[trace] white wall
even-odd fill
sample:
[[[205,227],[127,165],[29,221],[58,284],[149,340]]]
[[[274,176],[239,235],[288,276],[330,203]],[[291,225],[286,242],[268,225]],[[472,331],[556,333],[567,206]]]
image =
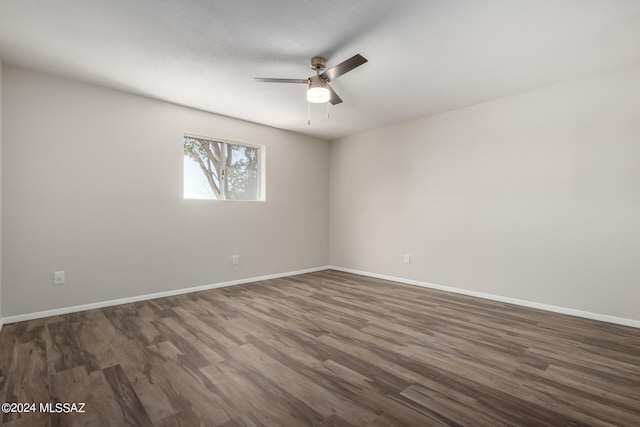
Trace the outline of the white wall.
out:
[[[328,262],[328,142],[35,72],[4,64],[4,236],[3,273],[4,317],[220,282],[325,266]],[[183,132],[266,145],[266,202],[235,202],[183,200]],[[65,270],[67,282],[64,286],[52,286],[53,271]],[[240,264],[234,268],[231,264],[232,254],[240,255]]]
[[[369,272],[628,319],[640,319],[640,69],[636,66],[513,96],[331,142],[330,165],[330,257],[332,265]],[[411,254],[412,264],[403,264],[404,253]]]
[[[640,66],[526,93],[334,141],[330,145],[319,140],[5,65],[1,72],[3,116],[0,143],[2,151],[2,279],[0,309],[5,317],[269,274],[332,265],[630,319],[640,320],[636,302],[640,299],[640,167]],[[267,147],[267,202],[259,203],[182,200],[182,132],[263,144]],[[52,271],[66,270],[67,285],[53,287]],[[240,254],[240,266],[231,266],[231,254]],[[404,252],[412,255],[411,265],[401,263]]]

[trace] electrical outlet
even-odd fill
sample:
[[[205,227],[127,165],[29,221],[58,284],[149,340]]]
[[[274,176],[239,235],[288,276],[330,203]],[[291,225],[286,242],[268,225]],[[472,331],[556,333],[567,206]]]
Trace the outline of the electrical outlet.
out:
[[[54,285],[61,285],[65,283],[65,272],[63,271],[57,271],[55,272],[54,273]]]
[[[239,263],[239,259],[238,255],[233,255],[232,258],[232,265],[238,265]]]
[[[404,263],[406,264],[410,264],[410,254],[405,254],[404,257]]]

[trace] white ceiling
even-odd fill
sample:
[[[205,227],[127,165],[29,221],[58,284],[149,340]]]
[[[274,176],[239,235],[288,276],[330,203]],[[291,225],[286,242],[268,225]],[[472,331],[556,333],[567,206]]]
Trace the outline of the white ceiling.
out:
[[[465,106],[640,61],[640,0],[329,0],[243,0],[227,1],[189,0],[0,0],[0,55],[3,61],[237,118],[330,139]],[[364,55],[369,62],[331,83],[344,102],[329,108],[330,116],[327,120],[325,105],[311,105],[311,126],[307,125],[308,108],[304,85],[255,83],[253,77],[305,78],[313,74],[308,65],[311,56],[326,56],[330,67],[358,53]]]

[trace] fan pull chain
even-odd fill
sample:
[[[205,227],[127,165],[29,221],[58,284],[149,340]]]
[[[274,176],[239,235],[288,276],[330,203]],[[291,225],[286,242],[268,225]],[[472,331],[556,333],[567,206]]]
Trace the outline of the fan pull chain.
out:
[[[311,103],[309,101],[308,103],[308,126],[310,126],[310,110],[311,106],[310,108]]]
[[[329,111],[329,102],[324,103],[326,104],[326,108],[327,118],[328,119],[330,118]]]

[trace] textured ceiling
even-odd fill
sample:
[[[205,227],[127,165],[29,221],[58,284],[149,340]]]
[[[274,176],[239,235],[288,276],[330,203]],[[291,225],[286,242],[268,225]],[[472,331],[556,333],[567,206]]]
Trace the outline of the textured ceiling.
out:
[[[181,1],[171,0],[0,0],[0,57],[7,62],[250,121],[331,139],[481,102],[640,61],[640,0],[393,0],[334,0],[312,1],[290,0]],[[331,83],[344,102],[329,108],[330,119],[325,105],[311,105],[311,126],[307,125],[308,108],[304,85],[255,83],[253,77],[305,78],[313,74],[308,65],[311,56],[327,56],[329,68],[357,53],[364,55],[369,62]]]

